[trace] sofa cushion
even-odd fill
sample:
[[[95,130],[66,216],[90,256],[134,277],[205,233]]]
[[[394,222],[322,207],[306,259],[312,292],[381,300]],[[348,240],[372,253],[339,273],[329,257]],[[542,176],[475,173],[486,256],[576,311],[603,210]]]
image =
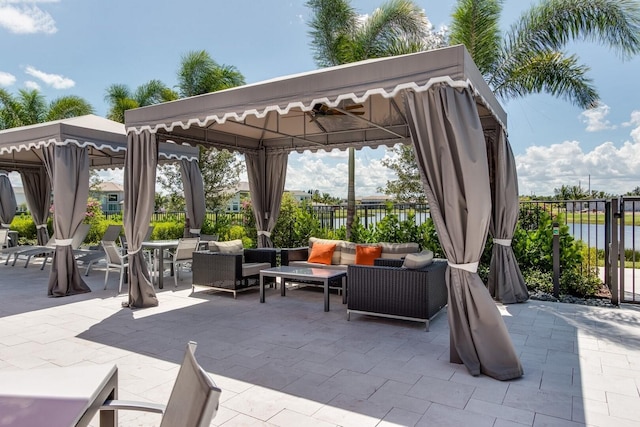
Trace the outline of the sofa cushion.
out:
[[[382,248],[381,258],[390,259],[400,259],[411,253],[419,253],[419,245],[416,243],[381,243],[379,244]]]
[[[241,239],[237,239],[235,240],[227,241],[223,242],[211,241],[208,242],[210,252],[230,253],[233,254],[243,254],[243,244]]]
[[[315,263],[331,265],[332,261],[332,256],[335,251],[336,247],[336,243],[327,243],[315,242],[312,247],[309,255],[308,262]]]
[[[341,244],[341,249],[340,260],[339,265],[350,265],[355,264],[356,258],[356,245],[355,243],[343,241]]]
[[[311,263],[307,261],[293,261],[289,263],[289,266],[295,267],[314,268],[319,268],[337,270],[342,270],[346,271],[348,267],[347,265],[334,264],[328,265],[327,264]]]
[[[432,263],[433,259],[433,251],[425,250],[421,252],[414,254],[407,254],[404,260],[403,267],[409,269],[420,269]]]
[[[360,265],[374,265],[374,260],[381,257],[382,247],[377,245],[357,245],[356,248],[355,264]]]
[[[331,264],[341,264],[341,248],[344,241],[340,240],[320,239],[321,238],[310,237],[309,240],[309,246],[312,250],[314,243],[318,242],[319,243],[332,244],[332,243],[336,245],[331,260]]]

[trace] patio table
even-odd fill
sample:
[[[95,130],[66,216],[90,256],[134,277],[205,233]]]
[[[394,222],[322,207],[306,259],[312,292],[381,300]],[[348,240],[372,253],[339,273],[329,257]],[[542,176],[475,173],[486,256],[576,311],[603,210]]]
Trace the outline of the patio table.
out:
[[[34,426],[60,427],[79,426],[87,426],[98,411],[100,411],[100,427],[115,427],[117,423],[117,412],[113,410],[100,410],[100,408],[106,400],[118,398],[118,371],[116,365],[88,365],[81,366],[0,372],[0,423],[3,427]]]
[[[324,312],[330,311],[329,306],[329,283],[341,278],[342,284],[343,305],[346,303],[346,282],[347,272],[343,270],[336,270],[320,268],[314,268],[287,266],[279,266],[260,271],[260,302],[265,303],[265,296],[264,277],[268,277],[281,278],[281,296],[285,296],[286,288],[286,281],[290,280],[294,281],[298,279],[306,282],[323,284],[324,288]]]
[[[143,241],[142,248],[153,249],[155,253],[154,257],[158,257],[158,281],[157,281],[159,289],[163,289],[164,263],[164,250],[178,247],[179,239],[171,240],[161,240]]]

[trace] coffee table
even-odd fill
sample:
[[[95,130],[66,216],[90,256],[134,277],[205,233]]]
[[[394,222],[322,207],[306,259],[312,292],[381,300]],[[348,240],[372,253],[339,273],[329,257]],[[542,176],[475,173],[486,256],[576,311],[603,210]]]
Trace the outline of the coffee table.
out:
[[[306,282],[322,284],[324,287],[324,312],[330,311],[329,306],[329,283],[338,279],[342,279],[342,286],[343,304],[346,304],[346,282],[347,272],[344,270],[336,270],[320,268],[297,267],[291,266],[281,266],[267,269],[260,271],[260,302],[265,303],[265,296],[264,277],[268,277],[281,278],[281,296],[285,296],[286,288],[285,284],[287,280],[295,281],[297,279]]]

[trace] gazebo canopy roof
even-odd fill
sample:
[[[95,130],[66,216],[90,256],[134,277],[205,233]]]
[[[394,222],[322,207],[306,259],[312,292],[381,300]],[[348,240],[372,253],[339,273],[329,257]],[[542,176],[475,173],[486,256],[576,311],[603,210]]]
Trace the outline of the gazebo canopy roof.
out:
[[[214,146],[232,151],[249,152],[264,148],[268,151],[315,151],[367,146],[391,145],[409,142],[410,137],[401,96],[403,89],[426,90],[434,84],[445,83],[454,86],[469,86],[473,88],[479,113],[483,122],[500,123],[506,128],[506,114],[486,83],[463,44],[451,47],[399,56],[368,60],[275,79],[174,101],[125,111],[126,131],[139,133],[144,130],[157,134],[160,141]]]
[[[8,129],[0,131],[0,169],[15,170],[22,168],[37,167],[43,163],[38,150],[51,144],[65,145],[74,144],[89,148],[90,167],[96,169],[118,168],[123,166],[125,153],[127,148],[126,134],[124,125],[96,115],[83,116],[20,127]],[[184,159],[190,160],[198,158],[198,150],[194,147],[172,144],[161,144],[159,151],[160,162],[173,161]]]

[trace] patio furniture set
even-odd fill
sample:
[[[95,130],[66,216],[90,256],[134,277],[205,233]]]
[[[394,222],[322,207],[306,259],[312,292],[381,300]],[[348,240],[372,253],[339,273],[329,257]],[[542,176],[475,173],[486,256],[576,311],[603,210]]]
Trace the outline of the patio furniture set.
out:
[[[431,251],[420,252],[418,244],[412,243],[395,244],[389,243],[362,245],[344,241],[311,238],[308,247],[275,249],[243,249],[241,240],[226,242],[209,242],[209,251],[194,251],[192,265],[193,279],[192,292],[198,287],[207,287],[218,291],[231,292],[236,299],[238,293],[259,286],[261,302],[265,302],[265,286],[281,286],[281,296],[285,296],[287,282],[303,286],[316,285],[324,287],[324,310],[329,312],[329,290],[336,289],[343,294],[343,304],[347,304],[347,320],[352,313],[423,322],[428,330],[430,321],[447,303],[447,291],[445,280],[446,260],[434,260]]]

